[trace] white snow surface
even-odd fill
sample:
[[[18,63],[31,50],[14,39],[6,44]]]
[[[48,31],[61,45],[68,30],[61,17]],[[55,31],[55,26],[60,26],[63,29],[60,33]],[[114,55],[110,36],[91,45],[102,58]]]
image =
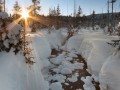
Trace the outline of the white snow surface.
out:
[[[45,67],[49,65],[48,59],[46,59],[50,56],[51,50],[51,49],[47,40],[44,36],[42,36],[35,34],[31,34],[33,35],[27,36],[32,42],[31,45],[30,45],[33,50],[32,52],[34,57],[34,62],[36,62],[32,65],[26,64],[25,62],[25,58],[19,53],[18,55],[14,55],[13,51],[9,52],[10,53],[1,52],[0,55],[0,73],[1,71],[0,77],[1,81],[0,82],[0,86],[1,90],[47,90],[49,89],[49,85],[47,81],[45,81],[42,73],[41,70]]]
[[[119,77],[120,63],[120,52],[116,51],[116,48],[108,44],[107,45],[108,41],[110,44],[111,40],[115,40],[119,39],[118,36],[112,36],[106,35],[102,32],[98,30],[96,33],[96,31],[80,30],[79,33],[69,39],[66,47],[70,52],[74,50],[81,54],[85,59],[87,63],[88,67],[88,71],[92,74],[92,77],[84,79],[83,78],[81,79],[85,82],[84,89],[87,90],[95,90],[95,89],[92,85],[90,81],[92,80],[89,78],[94,78],[95,81],[100,81],[100,84],[101,90],[120,90],[120,81]]]
[[[67,35],[67,33],[66,29],[61,29],[59,30],[54,30],[50,32],[52,33],[47,34],[49,33],[45,34],[45,35],[48,40],[49,43],[52,49],[55,48],[55,49],[59,49],[62,45],[66,39]]]
[[[78,53],[82,55],[85,59],[88,65],[88,70],[92,75],[92,77],[81,78],[83,79],[81,80],[85,83],[84,86],[83,86],[85,90],[95,90],[95,88],[93,84],[92,85],[92,81],[93,77],[96,81],[100,80],[100,82],[101,90],[120,90],[119,69],[120,71],[119,62],[120,57],[118,53],[117,55],[113,54],[115,52],[115,48],[110,45],[106,43],[109,42],[114,39],[118,39],[118,37],[114,36],[109,36],[98,30],[97,32],[90,30],[83,29],[79,30],[78,35],[77,33],[72,37],[70,38],[65,46],[67,50],[69,53],[67,56],[66,52],[60,54],[56,57],[53,57],[49,63],[48,57],[49,57],[51,53],[51,49],[55,48],[58,49],[62,47],[62,45],[65,41],[67,36],[67,31],[64,29],[62,29],[57,31],[54,30],[49,33],[45,32],[39,32],[36,34],[30,34],[26,35],[27,39],[32,42],[28,47],[33,48],[32,53],[34,57],[34,62],[36,62],[32,65],[29,65],[25,63],[25,58],[20,53],[16,55],[15,56],[13,52],[11,49],[10,53],[2,52],[0,52],[0,73],[1,71],[0,78],[0,86],[1,90],[63,90],[61,83],[65,81],[66,77],[63,75],[70,74],[76,69],[83,69],[83,63],[74,62],[73,65],[69,62],[73,60],[73,58],[77,57],[75,53]],[[53,80],[58,82],[56,82],[51,84],[50,87],[48,82],[44,80],[45,75],[46,73],[43,74],[42,71],[44,71],[46,67],[49,67],[51,61],[53,65],[59,65],[58,68],[53,68],[53,71],[57,74],[53,76],[48,76],[48,81],[49,81]],[[14,26],[16,23],[14,22],[10,25],[9,25],[7,29],[11,32],[9,35],[10,39],[11,38],[15,40],[12,40],[12,43],[16,44],[15,38],[13,34],[15,34],[19,33],[18,31],[22,28],[18,25]],[[67,79],[71,82],[73,82],[77,81],[77,76],[71,76],[73,77]],[[8,42],[7,39],[4,43],[5,46],[8,47]]]
[[[0,18],[4,19],[7,18],[8,18],[8,14],[5,12],[0,12]]]
[[[78,52],[84,57],[87,62],[89,71],[93,74],[96,74],[94,75],[99,76],[99,72],[100,72],[102,66],[109,56],[112,55],[115,50],[112,46],[111,46],[106,43],[109,42],[113,39],[117,39],[119,37],[114,37],[105,35],[103,32],[90,32],[89,30],[89,33],[86,29],[86,32],[80,31],[79,34],[76,35],[70,38],[67,44],[67,48],[69,52],[70,51],[74,50]]]
[[[56,83],[52,83],[50,86],[50,89],[48,90],[64,90],[62,87],[61,83],[59,82],[54,82]]]
[[[119,73],[120,67],[120,52],[116,53],[118,54],[114,54],[108,58],[108,59],[104,64],[102,68],[100,73],[100,77],[98,78],[100,78],[100,82],[101,90],[120,90],[120,71]]]
[[[84,89],[85,90],[95,90],[95,88],[93,84],[92,83],[92,77],[88,76],[86,78],[82,77],[81,80],[86,84],[83,85]]]

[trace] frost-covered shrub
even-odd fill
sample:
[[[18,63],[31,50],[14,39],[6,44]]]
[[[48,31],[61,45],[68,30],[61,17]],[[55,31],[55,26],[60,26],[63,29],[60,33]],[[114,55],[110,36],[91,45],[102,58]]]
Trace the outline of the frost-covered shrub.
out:
[[[117,40],[113,40],[109,43],[108,41],[108,44],[112,45],[112,46],[117,48],[117,50],[120,50],[120,21],[119,23],[116,30],[116,34],[117,34],[119,38]]]
[[[21,46],[22,42],[21,44],[20,34],[22,27],[14,22],[8,25],[7,26],[7,27],[2,29],[1,31],[0,29],[0,51],[4,51],[8,52],[12,49],[15,53],[16,54],[21,50]]]

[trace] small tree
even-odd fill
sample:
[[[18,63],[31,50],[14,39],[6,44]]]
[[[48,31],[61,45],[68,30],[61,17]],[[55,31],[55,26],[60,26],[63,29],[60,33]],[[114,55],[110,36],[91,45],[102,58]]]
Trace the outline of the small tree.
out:
[[[77,17],[80,17],[81,13],[82,15],[82,10],[80,6],[78,8]]]
[[[33,10],[34,16],[37,15],[39,10],[40,10],[40,5],[39,7],[40,1],[41,0],[32,0],[33,4]]]
[[[94,31],[95,21],[95,11],[93,9],[92,18],[92,27]]]
[[[16,1],[13,8],[14,12],[13,18],[14,17],[16,19],[20,17],[20,14],[19,13],[21,12],[21,8],[19,4],[18,5],[18,1]]]
[[[51,9],[50,7],[49,12],[49,16],[57,16],[57,12],[54,6],[54,9]]]
[[[4,11],[3,10],[3,6],[1,2],[0,4],[0,12]]]
[[[60,13],[60,8],[58,3],[56,14],[56,16],[58,16],[62,13]]]

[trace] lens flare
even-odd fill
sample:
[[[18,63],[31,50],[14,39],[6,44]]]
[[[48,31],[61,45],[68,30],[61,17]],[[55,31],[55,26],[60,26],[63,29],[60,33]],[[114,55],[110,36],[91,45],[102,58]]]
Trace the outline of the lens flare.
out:
[[[23,10],[21,14],[23,19],[24,17],[25,19],[29,17],[29,15],[28,11]]]

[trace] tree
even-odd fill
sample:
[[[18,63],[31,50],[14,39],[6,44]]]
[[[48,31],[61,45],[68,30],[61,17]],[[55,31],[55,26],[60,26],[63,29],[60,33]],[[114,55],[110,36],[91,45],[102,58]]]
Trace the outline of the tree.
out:
[[[82,10],[80,6],[78,8],[77,17],[80,17],[81,13],[82,15]]]
[[[41,7],[39,6],[40,2],[40,0],[32,0],[33,5],[31,5],[28,9],[30,10],[29,14],[35,18],[39,17],[38,16],[38,13]],[[37,27],[38,25],[37,21],[36,21],[32,19],[33,20],[30,20],[32,30],[30,31],[35,32],[36,32]]]
[[[50,7],[49,12],[49,16],[57,16],[57,12],[54,6],[54,9],[51,9]]]
[[[0,5],[0,12],[4,11],[3,10],[3,7],[1,3]]]
[[[56,14],[56,16],[58,16],[62,13],[60,13],[60,8],[58,3]]]
[[[18,5],[18,1],[16,1],[13,7],[14,13],[13,17],[16,19],[20,17],[21,8],[19,4]]]
[[[94,31],[95,21],[95,11],[93,9],[92,18],[92,27]]]
[[[40,1],[41,0],[32,0],[33,6],[33,12],[34,16],[37,15],[39,10],[40,10],[40,5],[39,7]]]

